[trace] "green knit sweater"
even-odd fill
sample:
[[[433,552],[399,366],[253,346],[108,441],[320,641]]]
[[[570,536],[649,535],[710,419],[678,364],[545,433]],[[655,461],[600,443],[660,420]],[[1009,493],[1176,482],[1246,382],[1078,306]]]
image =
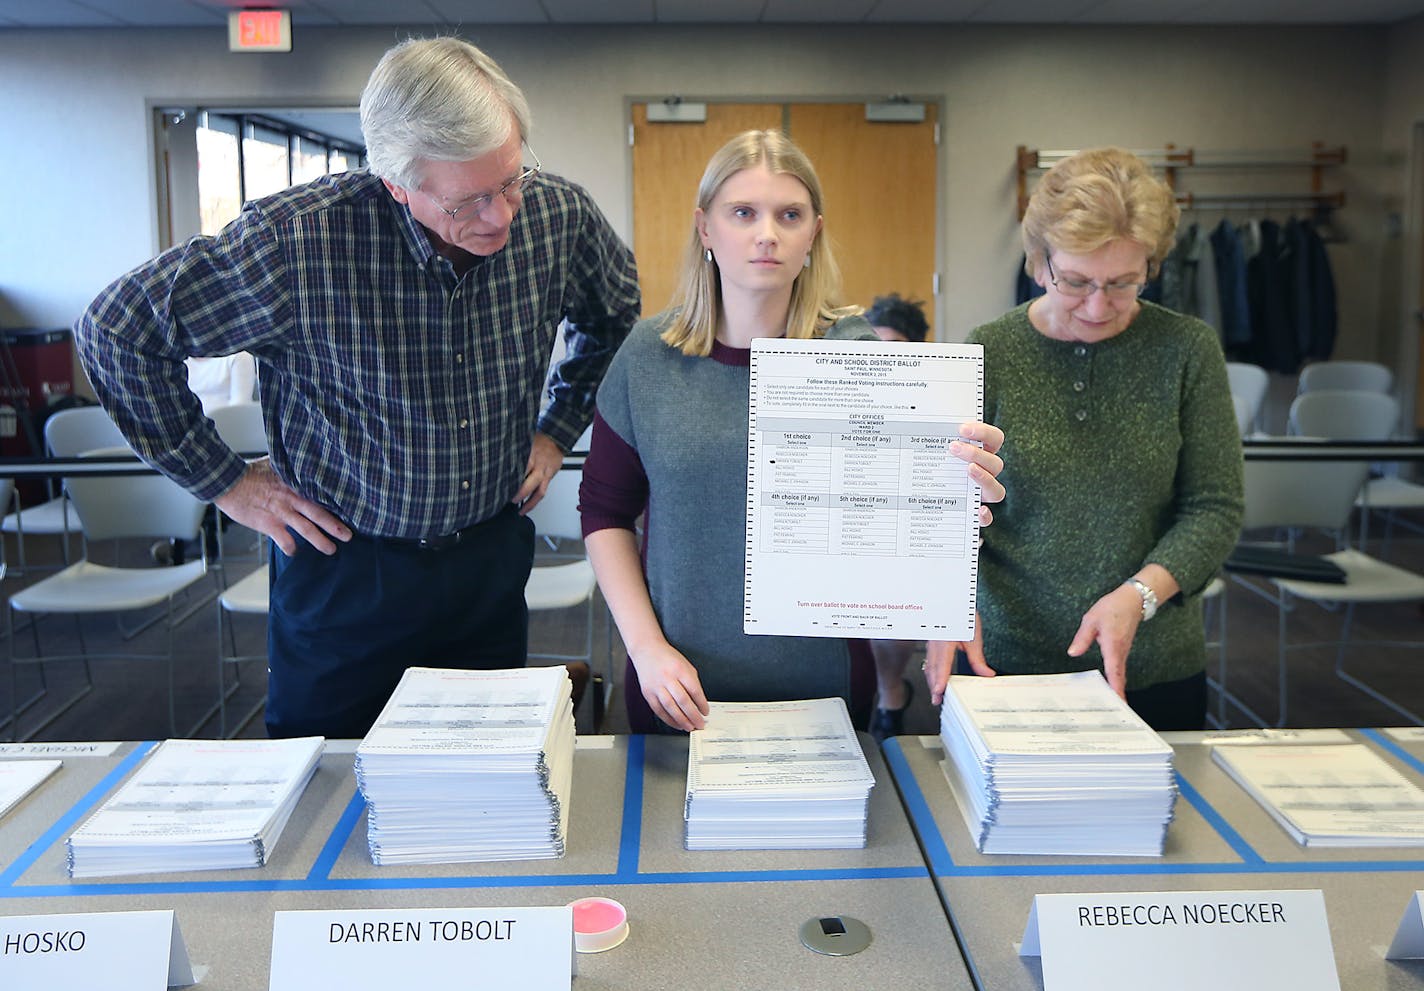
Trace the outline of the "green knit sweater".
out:
[[[1097,647],[1080,659],[1065,653],[1086,610],[1147,563],[1158,563],[1175,577],[1183,591],[1140,628],[1128,659],[1128,689],[1135,690],[1202,672],[1206,655],[1199,597],[1237,541],[1243,512],[1242,453],[1222,354],[1215,331],[1202,322],[1144,301],[1139,315],[1125,331],[1096,345],[1052,340],[1032,328],[1025,305],[974,331],[968,339],[985,347],[985,419],[1003,429],[1006,500],[994,508],[995,523],[983,531],[979,573],[979,605],[988,664],[1003,673],[1046,673],[1088,669],[1102,664]]]

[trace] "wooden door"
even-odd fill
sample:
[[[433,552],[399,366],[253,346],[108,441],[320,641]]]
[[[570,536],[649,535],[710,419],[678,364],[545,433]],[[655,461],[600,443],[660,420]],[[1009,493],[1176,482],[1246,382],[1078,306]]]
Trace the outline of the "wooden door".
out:
[[[866,120],[864,104],[795,104],[789,110],[790,134],[814,164],[823,186],[826,224],[843,277],[843,301],[868,306],[876,296],[892,292],[922,301],[934,336],[936,307],[935,301],[937,186],[936,106],[927,104],[924,122],[879,122]]]
[[[633,105],[633,179],[634,189],[633,242],[645,316],[666,310],[676,284],[683,251],[691,233],[698,184],[709,159],[726,141],[745,130],[781,128],[784,114],[779,104],[708,104],[704,123],[648,123],[646,103]]]

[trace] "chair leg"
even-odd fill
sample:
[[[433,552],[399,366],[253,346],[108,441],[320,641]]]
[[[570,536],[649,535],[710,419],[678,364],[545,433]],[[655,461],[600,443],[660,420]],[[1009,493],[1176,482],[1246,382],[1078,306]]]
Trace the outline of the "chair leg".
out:
[[[1286,725],[1288,707],[1287,649],[1286,639],[1288,626],[1286,617],[1288,606],[1286,590],[1277,587],[1278,626],[1277,633],[1278,693],[1278,719],[1276,725],[1281,728]]]
[[[224,616],[225,611],[220,602],[217,614],[217,671],[219,720],[218,739],[226,738],[226,693],[224,683],[224,655],[223,650],[224,642],[223,638]]]
[[[1227,724],[1227,618],[1227,588],[1223,589],[1209,604],[1215,614],[1216,640],[1216,668],[1217,710],[1215,719],[1217,728],[1225,728]]]
[[[1347,608],[1342,627],[1341,639],[1337,647],[1335,671],[1337,677],[1410,721],[1413,725],[1424,725],[1424,717],[1400,704],[1377,689],[1343,669],[1349,643],[1355,603],[1351,603]]]
[[[167,630],[166,634],[167,656],[167,680],[169,731],[170,738],[177,735],[175,689],[175,674],[173,623],[173,598],[170,594],[167,603]]]
[[[18,672],[18,666],[15,662],[14,651],[14,630],[13,611],[7,602],[6,609],[6,637],[10,672],[12,708],[8,722],[10,727],[10,739],[18,742],[18,721],[21,710],[19,699]]]
[[[17,742],[31,738],[65,713],[92,691],[94,687],[92,672],[87,655],[82,658],[84,685],[30,730],[27,735],[21,737],[18,721],[21,715],[48,695],[48,682],[45,662],[42,658],[38,633],[38,614],[31,615],[29,624],[35,649],[34,656],[40,683],[39,689],[28,699],[20,702],[18,671],[20,666],[15,655],[14,611],[7,602],[5,609],[6,636],[11,675],[12,707],[10,716],[0,723],[10,724],[10,739]]]
[[[605,708],[606,704],[604,680],[602,675],[594,674],[591,679],[591,687],[593,714],[593,730],[595,734],[600,733],[605,715]]]

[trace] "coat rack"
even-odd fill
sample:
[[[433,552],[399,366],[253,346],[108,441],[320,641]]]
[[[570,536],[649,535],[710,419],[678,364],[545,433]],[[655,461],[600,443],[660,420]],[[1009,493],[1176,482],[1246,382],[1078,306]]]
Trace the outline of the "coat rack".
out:
[[[1316,141],[1305,152],[1200,152],[1193,148],[1180,148],[1170,143],[1159,149],[1133,152],[1161,172],[1168,186],[1174,190],[1178,204],[1184,209],[1225,209],[1257,205],[1304,207],[1322,213],[1345,206],[1344,191],[1325,191],[1327,170],[1347,162],[1346,146],[1328,146]],[[1305,169],[1309,171],[1309,190],[1304,192],[1211,192],[1181,191],[1178,186],[1184,172],[1210,170],[1252,172],[1284,172]],[[1016,155],[1017,191],[1017,216],[1021,221],[1029,200],[1029,177],[1044,171],[1063,159],[1075,154],[1077,150],[1039,150],[1020,145]]]

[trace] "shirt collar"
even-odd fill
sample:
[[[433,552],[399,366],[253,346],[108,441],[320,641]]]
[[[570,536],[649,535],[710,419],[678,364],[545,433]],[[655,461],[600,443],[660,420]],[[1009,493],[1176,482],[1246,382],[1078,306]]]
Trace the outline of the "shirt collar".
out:
[[[423,268],[436,253],[426,231],[413,216],[408,207],[398,201],[385,190],[385,196],[407,248],[414,260]]]

